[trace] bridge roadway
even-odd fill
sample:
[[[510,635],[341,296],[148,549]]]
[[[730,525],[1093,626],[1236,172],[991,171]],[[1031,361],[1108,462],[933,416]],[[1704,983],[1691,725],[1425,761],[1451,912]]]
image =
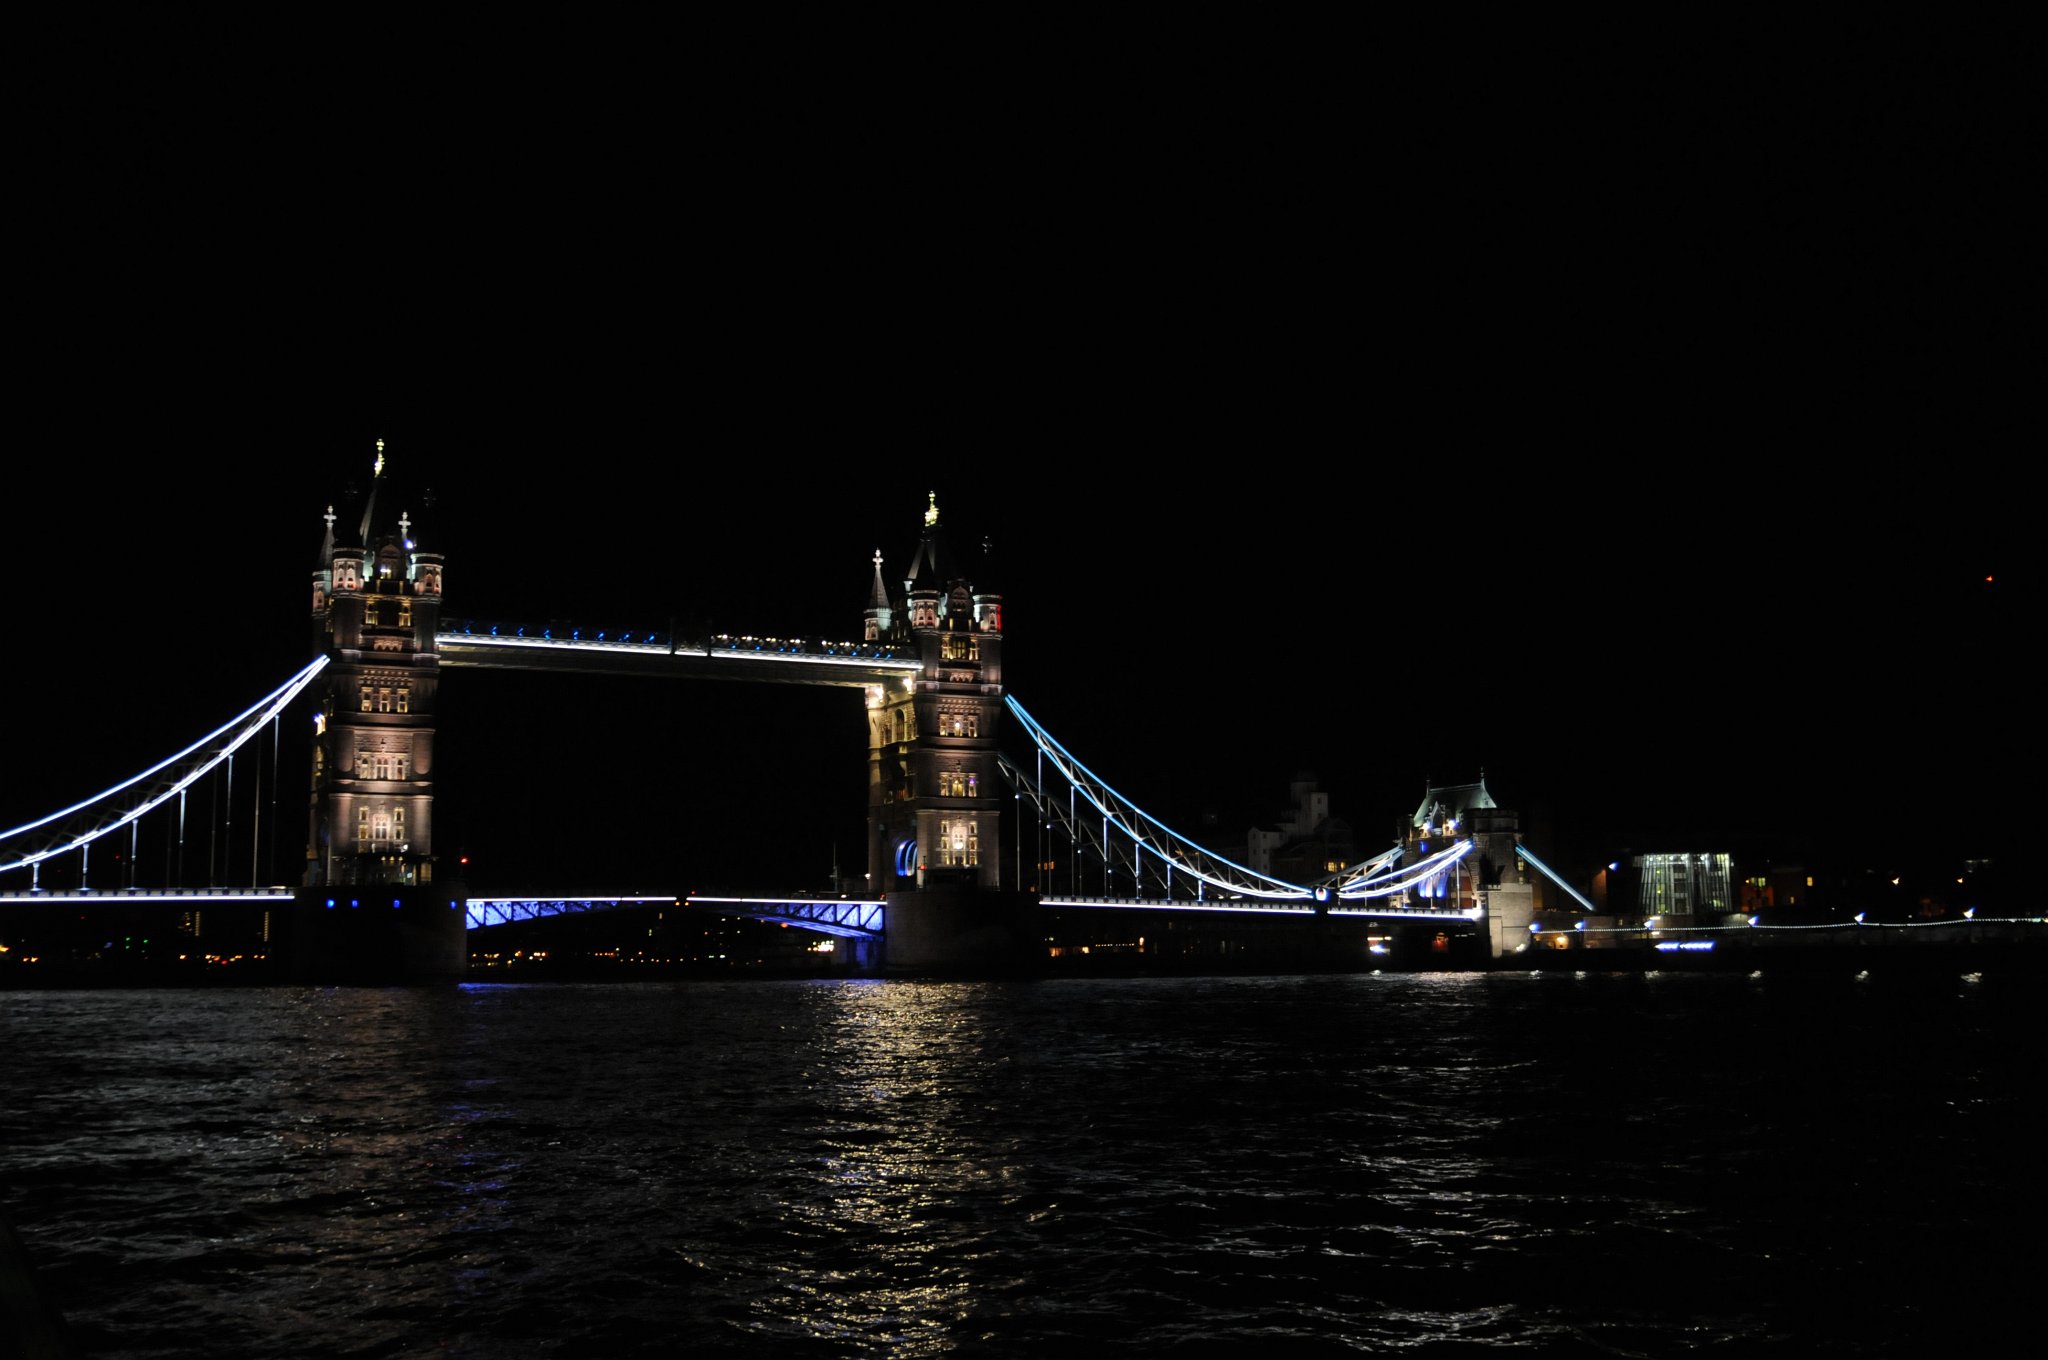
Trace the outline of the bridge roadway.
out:
[[[1673,927],[1631,923],[1531,926],[1531,932],[1554,944],[1558,936],[1574,936],[1598,958],[1643,945],[1661,952],[1711,951],[1728,944],[1747,954],[1756,947],[1881,946],[1940,940],[1977,945],[2023,944],[2036,963],[2048,959],[2048,917],[1967,917],[1921,922],[1839,922],[1773,925],[1754,920],[1734,924]],[[845,939],[874,943],[883,940],[886,905],[883,900],[790,896],[594,896],[469,898],[462,901],[468,930],[560,916],[642,906],[670,906],[794,926]],[[1324,902],[1230,899],[1205,901],[1049,896],[1039,902],[1048,911],[1084,910],[1157,912],[1273,919],[1327,916],[1398,922],[1476,923],[1468,913]],[[0,891],[0,910],[29,906],[290,905],[297,899],[294,888],[105,889]],[[365,903],[375,894],[374,886],[355,889]],[[335,906],[357,902],[336,892]]]
[[[884,645],[724,635],[693,642],[653,633],[608,633],[592,630],[454,621],[436,633],[435,648],[443,667],[533,671],[597,675],[648,676],[860,687],[885,683],[921,673],[921,662]]]
[[[839,937],[877,940],[883,936],[886,907],[881,899],[822,898],[806,896],[614,896],[592,894],[560,896],[476,897],[462,899],[467,927],[472,930],[557,916],[640,906],[674,906],[797,926]],[[1358,906],[1346,903],[1242,899],[1203,901],[1067,896],[1041,898],[1044,909],[1136,910],[1271,917],[1306,917],[1318,914],[1392,920],[1470,922],[1468,913]],[[38,890],[0,893],[0,905],[119,906],[234,904],[289,906],[299,890],[275,886],[252,888]],[[376,897],[375,884],[329,890],[336,906]]]

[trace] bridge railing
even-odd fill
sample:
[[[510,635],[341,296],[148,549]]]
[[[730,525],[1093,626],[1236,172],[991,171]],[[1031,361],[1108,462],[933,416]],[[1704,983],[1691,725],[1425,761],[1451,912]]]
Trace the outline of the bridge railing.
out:
[[[556,621],[539,623],[459,619],[442,621],[436,637],[454,640],[548,643],[570,648],[607,649],[623,648],[642,653],[707,655],[714,652],[737,652],[804,657],[914,662],[916,658],[889,644],[816,638],[718,634],[689,638],[672,631],[599,627]]]

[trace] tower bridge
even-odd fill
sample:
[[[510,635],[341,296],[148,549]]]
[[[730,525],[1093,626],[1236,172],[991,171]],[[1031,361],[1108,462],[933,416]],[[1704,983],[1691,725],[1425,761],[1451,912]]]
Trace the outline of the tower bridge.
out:
[[[910,558],[892,573],[878,549],[853,640],[721,634],[700,637],[443,617],[447,563],[404,509],[388,503],[382,451],[359,522],[350,530],[329,507],[310,588],[310,663],[269,695],[185,750],[93,798],[0,834],[0,913],[87,902],[185,902],[188,889],[137,887],[143,820],[175,818],[180,848],[200,780],[232,776],[237,751],[260,757],[266,735],[274,754],[286,709],[312,709],[304,860],[289,883],[263,884],[253,834],[248,887],[220,888],[240,874],[210,863],[214,883],[188,900],[264,906],[270,956],[294,977],[447,979],[464,973],[469,929],[625,904],[627,897],[472,898],[435,846],[440,673],[446,668],[844,687],[860,694],[867,733],[866,895],[856,901],[790,893],[671,899],[679,907],[791,922],[850,941],[869,966],[898,974],[1028,969],[1045,955],[1048,913],[1153,913],[1156,919],[1374,923],[1382,932],[1416,928],[1495,954],[1527,927],[1535,903],[1530,870],[1550,871],[1519,851],[1515,819],[1477,785],[1432,791],[1404,842],[1301,883],[1246,864],[1179,833],[1131,802],[1073,756],[1005,690],[1003,604],[982,561],[955,553],[932,493]],[[90,888],[94,845],[123,865],[119,887]],[[44,869],[76,857],[77,889],[43,884]],[[1014,760],[998,743],[1006,728],[1028,738],[1026,757]]]

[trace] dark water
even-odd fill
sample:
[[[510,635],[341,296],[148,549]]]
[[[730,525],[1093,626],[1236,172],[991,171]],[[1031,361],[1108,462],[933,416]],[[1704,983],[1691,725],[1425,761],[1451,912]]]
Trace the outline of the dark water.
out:
[[[2033,1326],[2048,1030],[2035,981],[1982,974],[1896,980],[1841,975],[1449,974],[987,983],[813,982],[0,994],[0,1200],[87,1354],[124,1357],[1189,1355],[1523,1352],[1578,1355],[1923,1354]]]

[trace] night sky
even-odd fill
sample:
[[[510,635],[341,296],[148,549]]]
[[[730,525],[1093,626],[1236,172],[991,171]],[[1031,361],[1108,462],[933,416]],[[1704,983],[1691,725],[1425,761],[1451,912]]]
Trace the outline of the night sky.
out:
[[[2006,853],[2036,727],[2026,673],[2039,620],[2031,463],[2039,457],[2040,248],[2024,219],[2020,51],[1863,33],[1810,60],[1651,35],[1549,36],[1537,52],[1295,67],[1206,42],[1199,62],[1134,43],[1016,82],[976,69],[820,80],[751,52],[713,80],[648,81],[619,47],[576,45],[545,66],[440,33],[366,67],[357,50],[109,27],[66,36],[35,90],[14,303],[16,416],[6,495],[17,563],[0,820],[10,827],[154,763],[260,697],[310,656],[304,603],[324,509],[364,479],[380,437],[425,546],[446,551],[451,616],[855,637],[876,548],[900,572],[934,491],[950,533],[992,541],[1007,614],[1009,691],[1099,775],[1197,838],[1209,817],[1233,846],[1312,771],[1368,849],[1384,845],[1428,784],[1486,779],[1538,848],[1566,856],[1770,841],[1811,860]],[[863,726],[852,694],[452,676],[444,687],[439,850],[473,852],[479,886],[663,890],[813,877],[860,852]],[[550,34],[493,35],[531,56]]]

